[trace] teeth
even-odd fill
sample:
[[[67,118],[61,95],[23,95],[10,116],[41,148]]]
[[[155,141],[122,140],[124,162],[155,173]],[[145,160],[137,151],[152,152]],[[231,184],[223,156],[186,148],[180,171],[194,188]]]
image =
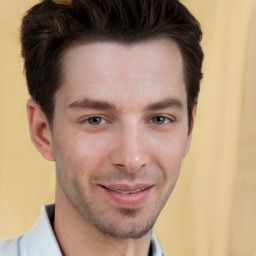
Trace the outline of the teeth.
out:
[[[138,189],[134,191],[127,191],[121,190],[110,188],[108,188],[109,190],[114,191],[118,193],[127,194],[132,194],[137,193],[144,190],[146,189]]]

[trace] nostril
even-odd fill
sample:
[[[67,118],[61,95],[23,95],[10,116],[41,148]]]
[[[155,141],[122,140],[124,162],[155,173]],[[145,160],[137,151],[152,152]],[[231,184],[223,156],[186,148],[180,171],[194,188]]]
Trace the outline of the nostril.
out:
[[[126,168],[125,165],[121,164],[117,164],[117,167],[124,169]]]

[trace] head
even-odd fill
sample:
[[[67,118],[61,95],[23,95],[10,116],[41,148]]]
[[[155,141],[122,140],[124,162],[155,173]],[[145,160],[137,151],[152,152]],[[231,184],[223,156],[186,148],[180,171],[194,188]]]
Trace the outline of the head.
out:
[[[131,0],[127,1],[119,0],[74,0],[60,1],[44,0],[29,11],[23,20],[21,32],[22,50],[22,54],[25,61],[25,68],[28,87],[31,97],[39,104],[46,115],[50,123],[54,116],[54,111],[55,93],[60,88],[63,76],[62,67],[62,58],[67,49],[80,42],[97,41],[106,41],[119,42],[125,44],[130,44],[147,40],[164,37],[169,38],[176,42],[181,52],[184,63],[184,77],[186,85],[188,116],[188,125],[191,124],[192,107],[197,104],[197,102],[200,86],[199,86],[202,75],[201,69],[203,57],[203,53],[200,44],[202,34],[198,22],[182,4],[177,0]]]
[[[29,90],[34,101],[27,106],[32,140],[45,159],[56,161],[57,179],[57,197],[65,201],[88,223],[103,233],[118,238],[139,238],[149,232],[170,195],[177,181],[182,161],[189,149],[201,76],[201,67],[203,54],[200,46],[201,34],[200,28],[196,20],[182,4],[175,0],[105,0],[84,0],[64,1],[44,1],[30,10],[23,20],[22,33],[22,47]]]

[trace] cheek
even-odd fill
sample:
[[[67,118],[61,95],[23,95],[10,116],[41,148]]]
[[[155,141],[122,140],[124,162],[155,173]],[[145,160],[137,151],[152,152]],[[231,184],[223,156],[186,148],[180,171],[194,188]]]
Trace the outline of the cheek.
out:
[[[176,134],[173,136],[168,137],[170,138],[165,138],[165,143],[160,146],[156,148],[153,154],[154,156],[155,154],[155,160],[156,162],[164,172],[165,177],[166,181],[172,180],[176,180],[178,178],[182,162],[186,152],[187,136],[183,134]]]
[[[59,162],[61,161],[63,166],[66,171],[71,173],[75,175],[79,175],[87,176],[90,172],[95,171],[98,167],[104,160],[106,157],[108,141],[106,138],[101,138],[97,135],[86,136],[82,131],[72,135],[65,131],[64,136],[60,135],[56,142],[56,161]]]
[[[176,184],[179,177],[183,158],[183,155],[181,151],[177,151],[175,147],[172,147],[168,152],[164,152],[161,157],[162,166],[161,167],[162,170],[164,175],[164,186],[162,187],[163,191],[163,194],[167,195],[168,199],[173,190]]]

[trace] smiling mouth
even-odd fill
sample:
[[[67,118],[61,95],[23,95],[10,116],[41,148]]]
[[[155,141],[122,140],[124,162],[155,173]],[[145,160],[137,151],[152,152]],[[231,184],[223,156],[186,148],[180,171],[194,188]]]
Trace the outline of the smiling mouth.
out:
[[[135,191],[126,190],[114,189],[114,188],[102,186],[102,187],[111,191],[112,191],[122,194],[135,194],[145,190],[149,188],[144,188],[133,190]]]

